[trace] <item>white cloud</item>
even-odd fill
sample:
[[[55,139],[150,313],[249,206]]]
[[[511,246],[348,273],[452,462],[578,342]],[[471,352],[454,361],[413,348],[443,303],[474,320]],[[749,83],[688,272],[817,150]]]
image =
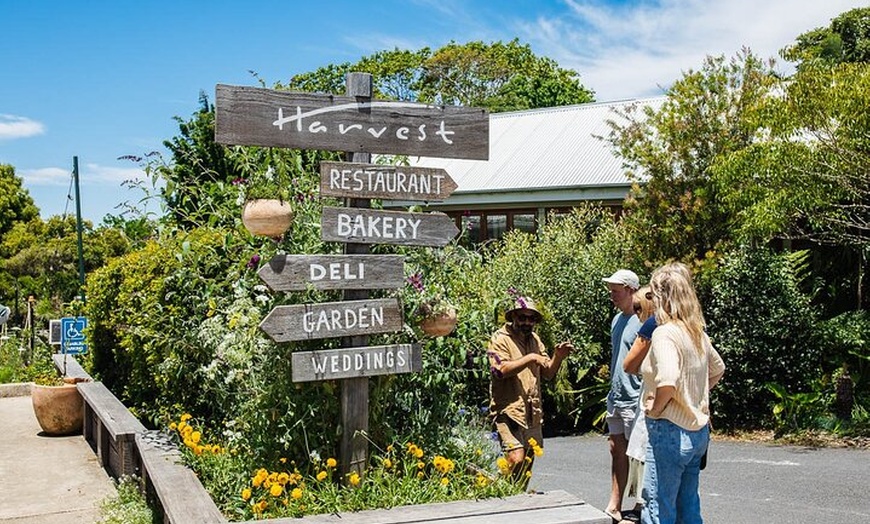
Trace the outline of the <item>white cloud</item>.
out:
[[[45,129],[42,123],[23,117],[7,114],[0,114],[0,140],[23,138],[43,134]]]
[[[595,90],[597,99],[603,101],[660,94],[658,86],[667,87],[689,69],[698,69],[707,55],[733,56],[745,46],[762,58],[777,57],[781,48],[794,42],[797,36],[816,27],[828,26],[832,18],[855,7],[864,7],[867,2],[839,0],[820,2],[816,0],[730,0],[726,2],[709,0],[667,0],[607,5],[589,0],[565,0],[566,10],[558,16],[541,16],[534,20],[517,23],[521,39],[531,43],[538,54],[555,59],[561,66],[577,70],[584,85]],[[780,60],[778,68],[784,71],[792,68]]]
[[[38,186],[65,185],[70,183],[71,173],[71,169],[66,169],[54,167],[45,168],[18,170],[16,174],[21,177],[28,186]]]
[[[122,182],[129,180],[144,180],[146,175],[142,169],[137,167],[119,168],[90,163],[86,165],[85,170],[80,174],[82,183],[88,182],[93,184],[98,183],[102,184],[107,183],[118,185]]]
[[[88,164],[79,170],[80,184],[93,186],[97,185],[118,187],[122,181],[146,178],[143,170],[135,167],[129,168],[123,168],[104,166],[97,164]],[[37,169],[21,170],[16,173],[25,181],[28,186],[54,186],[67,185],[71,184],[72,170],[58,167],[49,167]]]

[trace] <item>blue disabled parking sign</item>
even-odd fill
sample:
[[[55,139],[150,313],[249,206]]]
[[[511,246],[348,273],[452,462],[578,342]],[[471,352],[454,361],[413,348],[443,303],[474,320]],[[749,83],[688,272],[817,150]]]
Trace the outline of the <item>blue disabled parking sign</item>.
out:
[[[83,354],[87,352],[87,342],[84,331],[87,326],[87,317],[65,317],[61,319],[61,352],[67,354]]]

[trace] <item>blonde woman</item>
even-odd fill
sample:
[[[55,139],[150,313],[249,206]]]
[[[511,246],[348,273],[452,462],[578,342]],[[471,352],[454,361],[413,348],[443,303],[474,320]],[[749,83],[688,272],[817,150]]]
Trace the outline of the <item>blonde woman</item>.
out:
[[[698,488],[701,459],[709,441],[709,391],[724,374],[725,364],[705,333],[705,321],[686,267],[681,264],[669,264],[654,271],[650,281],[658,326],[653,333],[649,352],[641,367],[643,378],[643,400],[648,436],[643,495],[646,505],[642,513],[642,522],[647,524],[702,523]]]
[[[623,368],[627,373],[638,374],[642,362],[646,356],[650,347],[650,338],[657,325],[655,319],[653,297],[650,286],[644,286],[636,291],[633,298],[633,309],[642,325],[638,331],[637,336],[623,363]],[[628,443],[626,453],[629,458],[629,469],[626,490],[628,496],[635,498],[635,507],[631,513],[639,514],[644,502],[641,494],[647,443],[647,434],[642,407],[639,407]],[[641,389],[641,399],[644,394]]]

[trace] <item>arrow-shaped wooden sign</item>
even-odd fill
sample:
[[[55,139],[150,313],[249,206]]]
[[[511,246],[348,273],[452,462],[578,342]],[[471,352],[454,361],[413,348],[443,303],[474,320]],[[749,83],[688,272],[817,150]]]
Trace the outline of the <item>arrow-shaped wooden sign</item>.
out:
[[[403,285],[403,265],[404,257],[400,255],[288,255],[280,254],[274,256],[268,264],[260,268],[257,275],[274,291],[301,291],[310,288],[322,290],[347,289],[367,290],[380,289],[397,289]]]
[[[443,201],[457,189],[457,185],[444,169],[341,162],[321,162],[320,167],[321,178],[320,191],[321,195],[328,196],[356,198],[373,198],[399,200],[428,201]]]
[[[283,342],[393,332],[400,331],[403,326],[402,312],[396,299],[371,299],[363,300],[310,304],[277,306],[264,318],[259,327],[276,342]]]
[[[418,213],[372,210],[360,208],[346,208],[324,207],[322,211],[321,226],[321,240],[349,243],[378,244],[391,244],[419,246],[443,247],[459,233],[453,219],[442,213]]]
[[[422,370],[422,357],[421,346],[417,344],[398,344],[396,345],[387,345],[298,352],[292,353],[292,382],[341,379],[413,372]]]

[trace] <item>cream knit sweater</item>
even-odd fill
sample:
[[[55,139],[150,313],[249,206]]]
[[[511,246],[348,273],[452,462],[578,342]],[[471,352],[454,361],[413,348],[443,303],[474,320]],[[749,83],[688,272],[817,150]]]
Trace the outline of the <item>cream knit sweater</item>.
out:
[[[703,352],[697,351],[688,331],[673,321],[658,327],[653,333],[651,341],[651,348],[641,367],[644,385],[643,408],[651,409],[657,387],[674,386],[676,390],[675,395],[657,418],[647,414],[651,418],[666,419],[689,431],[695,431],[704,427],[709,421],[709,390],[724,372],[725,366],[723,361],[704,332],[702,340]]]

